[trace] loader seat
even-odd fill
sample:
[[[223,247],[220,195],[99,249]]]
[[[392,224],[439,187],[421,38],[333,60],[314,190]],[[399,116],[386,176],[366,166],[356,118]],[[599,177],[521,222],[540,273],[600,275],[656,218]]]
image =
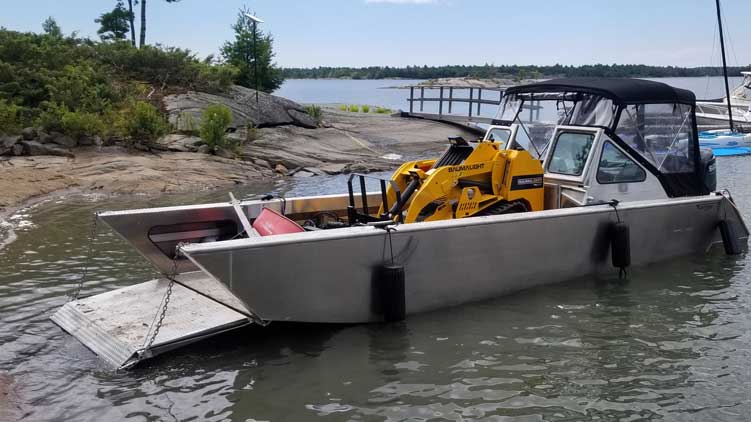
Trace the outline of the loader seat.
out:
[[[460,137],[452,137],[454,138],[449,138],[452,143],[449,147],[436,162],[433,168],[438,168],[446,166],[452,166],[459,165],[471,155],[474,150],[472,147],[467,141]]]

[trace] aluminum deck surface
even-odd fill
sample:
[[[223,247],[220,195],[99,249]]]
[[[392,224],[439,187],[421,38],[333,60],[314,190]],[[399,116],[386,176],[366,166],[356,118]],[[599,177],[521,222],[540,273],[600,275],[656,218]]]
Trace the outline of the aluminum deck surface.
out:
[[[75,337],[96,354],[117,368],[127,367],[139,360],[137,352],[144,347],[149,329],[158,312],[169,283],[168,279],[157,279],[101,294],[69,302],[57,311],[51,319],[64,330]],[[151,347],[143,352],[141,358],[148,358],[167,351],[249,323],[247,316],[200,294],[176,282],[161,329]],[[209,283],[208,276],[191,274],[183,277],[192,283],[198,283],[202,277]]]

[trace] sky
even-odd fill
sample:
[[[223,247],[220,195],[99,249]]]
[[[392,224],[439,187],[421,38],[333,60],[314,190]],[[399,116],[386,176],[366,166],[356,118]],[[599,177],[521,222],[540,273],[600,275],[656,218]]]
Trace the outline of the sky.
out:
[[[191,49],[201,57],[218,52],[222,44],[233,37],[231,27],[239,8],[245,5],[266,21],[261,27],[275,36],[276,61],[283,67],[444,65],[449,64],[496,64],[575,65],[601,63],[618,63],[685,66],[721,65],[717,37],[715,4],[713,0],[544,0],[531,1],[481,0],[184,0],[171,5],[162,0],[148,0],[147,42]],[[114,6],[116,0],[0,0],[0,26],[19,31],[40,31],[43,20],[52,15],[66,33],[76,31],[82,36],[96,37],[96,17]],[[728,65],[751,65],[751,0],[723,0],[728,49]]]

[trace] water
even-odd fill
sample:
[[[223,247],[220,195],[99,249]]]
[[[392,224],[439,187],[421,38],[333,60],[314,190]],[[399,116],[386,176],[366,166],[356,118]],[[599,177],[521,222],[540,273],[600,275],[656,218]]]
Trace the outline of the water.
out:
[[[631,269],[630,282],[618,282],[616,277],[588,278],[540,288],[497,299],[412,317],[400,324],[343,326],[288,324],[243,329],[161,356],[131,371],[114,372],[78,342],[47,319],[66,299],[65,295],[73,289],[86,256],[92,211],[223,200],[225,191],[161,197],[75,198],[49,202],[17,215],[13,221],[16,240],[0,251],[0,380],[10,375],[27,414],[25,420],[240,421],[460,421],[671,420],[675,421],[746,420],[751,408],[751,260],[747,256],[732,258],[720,254],[692,256],[649,267]],[[156,274],[131,248],[109,230],[100,229],[84,294],[95,294],[150,279]],[[736,157],[718,161],[720,186],[730,188],[747,220],[751,221],[751,169],[746,158]],[[249,186],[233,191],[246,198],[270,192],[295,196],[343,190],[343,176]]]
[[[422,82],[419,80],[287,80],[275,94],[302,103],[335,104],[353,104],[360,105],[381,106],[393,109],[409,110],[409,90],[401,89],[387,89],[391,87],[412,85]],[[693,91],[699,99],[717,99],[725,96],[724,80],[720,77],[708,77],[706,78],[656,78],[651,80],[663,82],[676,87]],[[455,103],[452,110],[453,114],[467,115],[467,104]],[[480,115],[488,117],[494,116],[496,107],[487,105],[482,107]],[[424,103],[424,113],[438,113],[438,103]],[[469,90],[455,90],[454,96],[468,98]],[[739,85],[743,79],[739,77],[730,78],[731,89]],[[483,95],[483,99],[498,99],[498,94],[485,91]],[[438,97],[438,92],[426,90],[426,97]],[[418,108],[420,103],[415,103],[415,112]],[[415,96],[419,97],[419,92],[415,92]],[[447,92],[443,95],[448,96]]]

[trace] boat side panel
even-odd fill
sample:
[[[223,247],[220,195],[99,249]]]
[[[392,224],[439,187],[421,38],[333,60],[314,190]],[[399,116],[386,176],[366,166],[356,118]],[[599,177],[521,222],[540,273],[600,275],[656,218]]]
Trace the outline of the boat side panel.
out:
[[[618,216],[606,207],[596,212],[585,209],[550,214],[547,218],[524,218],[519,216],[479,217],[488,224],[471,224],[464,226],[401,225],[391,234],[396,262],[405,266],[408,313],[416,313],[494,297],[533,286],[567,280],[595,273],[611,271],[608,233],[610,226],[619,217],[631,227],[632,265],[642,265],[678,256],[705,251],[710,245],[719,241],[717,226],[723,198],[695,201],[667,201],[661,206],[621,207]],[[315,322],[360,322],[381,320],[374,298],[374,274],[379,265],[390,260],[388,233],[359,232],[351,236],[317,241],[268,243],[260,247],[215,248],[193,249],[189,254],[205,270],[230,286],[230,290],[264,319]]]

